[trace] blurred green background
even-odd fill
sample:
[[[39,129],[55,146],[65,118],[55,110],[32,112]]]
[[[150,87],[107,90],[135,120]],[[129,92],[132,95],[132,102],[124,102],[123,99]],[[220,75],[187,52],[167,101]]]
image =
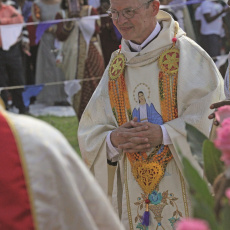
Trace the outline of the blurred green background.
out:
[[[80,155],[80,151],[78,143],[77,134],[78,125],[78,121],[77,117],[65,117],[47,116],[39,116],[35,118],[45,121],[60,131],[66,138],[69,141],[70,145],[74,148],[76,152]]]

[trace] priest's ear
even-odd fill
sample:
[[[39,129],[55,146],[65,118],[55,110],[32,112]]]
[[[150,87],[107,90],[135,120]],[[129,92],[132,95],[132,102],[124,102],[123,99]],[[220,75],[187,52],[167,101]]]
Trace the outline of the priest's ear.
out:
[[[152,7],[153,13],[154,18],[158,13],[159,12],[160,4],[159,0],[154,0],[149,3],[150,4],[149,7]]]

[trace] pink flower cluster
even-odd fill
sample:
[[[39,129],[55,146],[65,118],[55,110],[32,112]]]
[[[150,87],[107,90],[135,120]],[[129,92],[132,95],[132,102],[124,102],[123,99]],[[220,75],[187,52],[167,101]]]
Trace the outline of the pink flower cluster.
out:
[[[224,105],[226,106],[223,106],[217,109],[219,110],[216,112],[215,113],[216,120],[221,124],[224,120],[230,117],[230,106],[228,105]]]
[[[206,221],[198,219],[181,219],[183,220],[179,221],[176,227],[176,230],[210,230],[208,223]]]
[[[225,192],[225,194],[229,201],[230,203],[230,188],[227,188]]]
[[[222,153],[221,159],[225,164],[226,166],[230,166],[230,117],[229,117],[225,119],[224,119],[220,126],[217,130],[217,137],[214,143],[216,147],[216,148],[220,149]]]

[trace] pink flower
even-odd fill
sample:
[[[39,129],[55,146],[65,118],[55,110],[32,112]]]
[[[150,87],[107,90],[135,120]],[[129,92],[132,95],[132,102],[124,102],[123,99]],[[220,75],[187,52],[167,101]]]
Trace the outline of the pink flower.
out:
[[[225,165],[228,166],[230,165],[230,117],[225,119],[224,120],[221,124],[221,125],[217,130],[217,137],[214,143],[217,149],[218,148],[222,153],[221,160],[224,161]]]
[[[206,221],[198,219],[182,219],[181,222],[180,220],[176,226],[176,230],[210,230],[208,223]]]
[[[229,199],[230,202],[230,188],[227,188],[225,192],[226,197]]]
[[[223,106],[219,108],[218,109],[215,113],[215,116],[218,122],[221,124],[225,119],[230,117],[230,105],[226,105],[224,106]]]

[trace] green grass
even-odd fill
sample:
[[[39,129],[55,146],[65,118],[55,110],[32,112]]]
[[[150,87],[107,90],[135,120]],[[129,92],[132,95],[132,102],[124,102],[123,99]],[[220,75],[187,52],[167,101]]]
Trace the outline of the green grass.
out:
[[[77,117],[65,117],[47,116],[38,116],[40,117],[35,117],[37,118],[44,121],[48,123],[60,131],[66,138],[70,144],[75,150],[80,156],[80,151],[78,143],[77,134],[78,125],[78,121]]]

